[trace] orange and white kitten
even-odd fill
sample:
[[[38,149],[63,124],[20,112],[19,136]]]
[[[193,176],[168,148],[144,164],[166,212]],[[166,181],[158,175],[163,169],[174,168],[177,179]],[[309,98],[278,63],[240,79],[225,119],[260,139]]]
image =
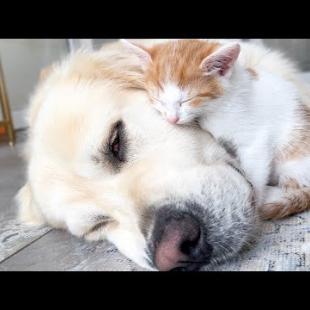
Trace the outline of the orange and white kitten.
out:
[[[223,85],[217,80],[219,75],[227,78],[231,72],[229,69],[233,64],[237,58],[240,50],[239,44],[232,44],[221,51],[219,50],[220,44],[216,42],[208,42],[200,40],[177,40],[155,45],[154,47],[148,48],[134,44],[125,40],[121,41],[138,56],[145,74],[145,78],[146,88],[155,108],[160,111],[169,122],[177,124],[187,124],[197,117],[201,116],[201,107],[209,100],[220,98],[224,93]],[[215,57],[206,57],[217,51]],[[219,66],[219,61],[222,61],[222,66]]]
[[[215,40],[176,40],[147,47],[122,40],[123,44],[137,57],[144,72],[146,88],[155,108],[172,124],[190,124],[197,119],[202,128],[208,131],[219,141],[232,145],[241,165],[257,192],[257,201],[265,218],[281,217],[310,208],[310,136],[310,111],[309,106],[310,96],[303,92],[303,86],[299,83],[294,65],[277,53],[266,50],[263,46],[259,46],[237,42],[225,44]]]

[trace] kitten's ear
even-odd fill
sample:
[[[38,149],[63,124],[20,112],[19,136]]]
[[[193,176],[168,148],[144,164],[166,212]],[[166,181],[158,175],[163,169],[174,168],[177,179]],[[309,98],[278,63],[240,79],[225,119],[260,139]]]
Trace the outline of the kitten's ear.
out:
[[[141,62],[142,67],[144,68],[152,62],[152,59],[150,54],[147,49],[137,44],[124,39],[120,39],[121,43],[139,58]]]
[[[200,65],[200,69],[202,69],[204,75],[209,76],[207,75],[219,74],[220,76],[224,76],[229,77],[231,73],[231,69],[238,57],[240,52],[240,45],[237,43],[233,43],[222,47],[204,59]]]

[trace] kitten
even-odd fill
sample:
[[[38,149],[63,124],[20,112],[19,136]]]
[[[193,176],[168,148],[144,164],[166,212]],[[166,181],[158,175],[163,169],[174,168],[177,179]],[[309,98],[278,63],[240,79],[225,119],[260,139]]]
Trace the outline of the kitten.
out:
[[[234,147],[242,168],[257,192],[257,202],[261,209],[262,216],[266,218],[277,218],[308,209],[310,205],[310,128],[310,109],[308,104],[310,96],[304,91],[303,84],[298,82],[297,74],[293,65],[278,53],[268,51],[263,47],[239,42],[224,44],[215,40],[177,40],[146,47],[123,40],[123,44],[137,57],[144,74],[147,91],[155,108],[172,124],[190,124],[197,119],[202,128],[208,131],[219,141],[226,141]],[[272,187],[267,184],[278,185]]]
[[[221,96],[223,91],[222,86],[218,83],[216,73],[220,75],[228,77],[230,73],[229,66],[231,66],[237,57],[240,50],[239,44],[232,44],[223,50],[223,56],[219,53],[218,57],[226,57],[227,62],[225,68],[217,68],[216,63],[217,59],[208,58],[207,55],[210,55],[219,48],[219,43],[213,41],[212,43],[200,40],[178,40],[157,45],[153,48],[148,49],[139,45],[135,45],[125,40],[121,41],[138,56],[145,73],[145,80],[146,88],[155,108],[160,111],[169,122],[179,124],[188,124],[202,114],[201,106],[209,99],[215,99]]]

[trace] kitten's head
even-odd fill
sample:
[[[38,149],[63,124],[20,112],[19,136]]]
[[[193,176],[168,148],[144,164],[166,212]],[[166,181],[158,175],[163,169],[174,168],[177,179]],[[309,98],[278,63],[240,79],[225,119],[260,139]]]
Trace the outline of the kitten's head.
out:
[[[240,45],[237,43],[232,43],[225,45],[204,40],[176,40],[166,43],[158,44],[150,48],[145,47],[138,44],[132,43],[126,40],[122,40],[123,44],[127,46],[139,59],[141,66],[145,73],[145,82],[148,93],[154,106],[170,123],[177,124],[186,124],[190,123],[201,114],[201,110],[209,103],[213,100],[222,96],[231,78],[233,67],[240,53]]]

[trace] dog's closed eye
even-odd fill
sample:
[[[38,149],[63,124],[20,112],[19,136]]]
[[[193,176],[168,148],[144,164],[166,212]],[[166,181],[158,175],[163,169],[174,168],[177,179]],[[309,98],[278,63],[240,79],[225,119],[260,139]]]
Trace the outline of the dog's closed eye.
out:
[[[108,139],[103,144],[95,155],[92,156],[93,161],[97,164],[99,163],[108,164],[108,166],[112,167],[114,172],[118,172],[122,166],[127,160],[127,154],[128,142],[124,123],[121,120],[112,125]]]
[[[107,225],[113,222],[113,219],[109,218],[111,217],[105,216],[100,215],[95,217],[94,216],[93,223],[94,221],[94,225],[83,235],[86,236],[102,229],[106,228]]]
[[[106,159],[112,164],[116,167],[120,167],[120,165],[126,161],[126,157],[127,141],[125,134],[125,127],[123,122],[122,121],[118,121],[112,128],[108,142],[105,152]]]

